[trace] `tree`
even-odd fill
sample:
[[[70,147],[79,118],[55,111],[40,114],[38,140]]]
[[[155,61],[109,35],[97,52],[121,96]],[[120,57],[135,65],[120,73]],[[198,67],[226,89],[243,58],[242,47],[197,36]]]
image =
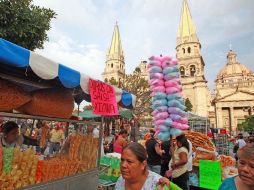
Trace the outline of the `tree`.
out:
[[[136,102],[133,108],[133,110],[134,114],[142,119],[144,116],[151,112],[151,107],[150,109],[151,103],[151,99],[148,81],[141,76],[140,69],[135,69],[135,70],[133,73],[133,74],[126,75],[125,79],[124,79],[121,87],[125,90],[135,95],[136,97]]]
[[[252,132],[254,132],[254,115],[251,115],[247,117],[245,121],[245,122],[242,123],[243,130],[249,133]]]
[[[186,98],[185,102],[186,110],[185,108],[186,113],[188,111],[190,111],[191,113],[193,106],[190,100],[188,99],[190,98]]]
[[[110,84],[113,85],[118,86],[118,84],[116,80],[112,77],[109,81]]]
[[[56,14],[53,10],[36,6],[32,4],[32,0],[0,0],[0,36],[5,39],[17,44],[30,50],[33,50],[37,48],[43,48],[44,41],[48,40],[47,32],[50,28],[50,22],[52,18],[55,18]]]

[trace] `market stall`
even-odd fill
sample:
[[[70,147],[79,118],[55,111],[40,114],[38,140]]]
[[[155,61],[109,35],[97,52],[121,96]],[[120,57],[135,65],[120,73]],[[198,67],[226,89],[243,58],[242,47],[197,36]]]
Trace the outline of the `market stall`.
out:
[[[221,153],[217,151],[215,146],[211,139],[206,135],[199,132],[188,131],[186,134],[187,139],[192,143],[193,159],[193,171],[190,175],[190,182],[192,189],[218,189],[219,186],[224,179],[237,175],[236,162],[234,158]]]
[[[83,122],[71,118],[74,107],[74,102],[79,103],[84,100],[89,102],[92,101],[95,114],[106,115],[117,115],[118,111],[117,104],[130,109],[135,101],[135,97],[127,92],[99,81],[92,79],[87,75],[55,62],[26,49],[0,38],[0,117],[17,118],[39,120],[56,123],[65,122],[66,126],[65,130],[68,130],[70,124],[79,123]],[[97,189],[98,183],[98,171],[102,132],[102,126],[100,130],[99,138],[92,135],[73,133],[68,135],[63,144],[60,152],[52,157],[45,157],[41,155],[36,155],[34,150],[30,148],[23,149],[18,147],[12,148],[1,147],[0,154],[0,190],[10,190],[19,188],[30,189],[66,190]],[[104,99],[98,95],[103,95]],[[105,103],[107,97],[109,101]]]

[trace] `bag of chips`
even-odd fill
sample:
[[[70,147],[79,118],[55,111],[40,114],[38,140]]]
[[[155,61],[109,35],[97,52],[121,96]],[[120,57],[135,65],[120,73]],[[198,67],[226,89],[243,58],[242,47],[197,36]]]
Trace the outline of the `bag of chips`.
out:
[[[27,114],[36,115],[46,116],[51,117],[66,118],[70,118],[72,114],[72,112],[74,108],[74,100],[71,91],[62,89],[47,89],[45,90],[39,90],[33,93],[32,100],[28,103],[21,107],[20,107],[19,111],[20,111]]]
[[[14,109],[16,109],[25,104],[31,100],[31,96],[20,87],[7,81],[0,79],[0,111],[11,111]]]

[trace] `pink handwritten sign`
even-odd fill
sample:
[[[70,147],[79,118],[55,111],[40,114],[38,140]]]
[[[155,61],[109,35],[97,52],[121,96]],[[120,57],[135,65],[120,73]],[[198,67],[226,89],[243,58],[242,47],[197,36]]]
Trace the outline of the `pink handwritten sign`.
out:
[[[95,114],[104,115],[108,116],[119,115],[118,107],[117,105],[114,88],[111,86],[102,82],[90,79],[89,78],[89,83],[91,99],[93,108],[93,113]]]

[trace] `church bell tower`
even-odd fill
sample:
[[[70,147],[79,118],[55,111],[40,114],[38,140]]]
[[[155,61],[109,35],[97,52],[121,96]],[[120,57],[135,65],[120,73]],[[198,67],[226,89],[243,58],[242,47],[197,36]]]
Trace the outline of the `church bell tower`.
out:
[[[117,22],[114,28],[114,30],[110,47],[107,54],[106,60],[106,64],[104,70],[103,74],[102,72],[102,77],[105,82],[115,83],[119,84],[124,79],[125,73],[125,66],[124,53],[122,47],[120,36],[119,28]]]
[[[201,54],[201,45],[197,35],[195,26],[193,22],[187,0],[183,0],[181,15],[180,21],[177,34],[176,47],[176,56],[179,62],[179,66],[181,77],[181,81],[183,88],[183,95],[185,99],[188,98],[191,102],[193,106],[192,112],[200,116],[204,116],[204,117],[208,116],[208,110],[210,106],[210,94],[204,74],[204,68],[205,64]]]

